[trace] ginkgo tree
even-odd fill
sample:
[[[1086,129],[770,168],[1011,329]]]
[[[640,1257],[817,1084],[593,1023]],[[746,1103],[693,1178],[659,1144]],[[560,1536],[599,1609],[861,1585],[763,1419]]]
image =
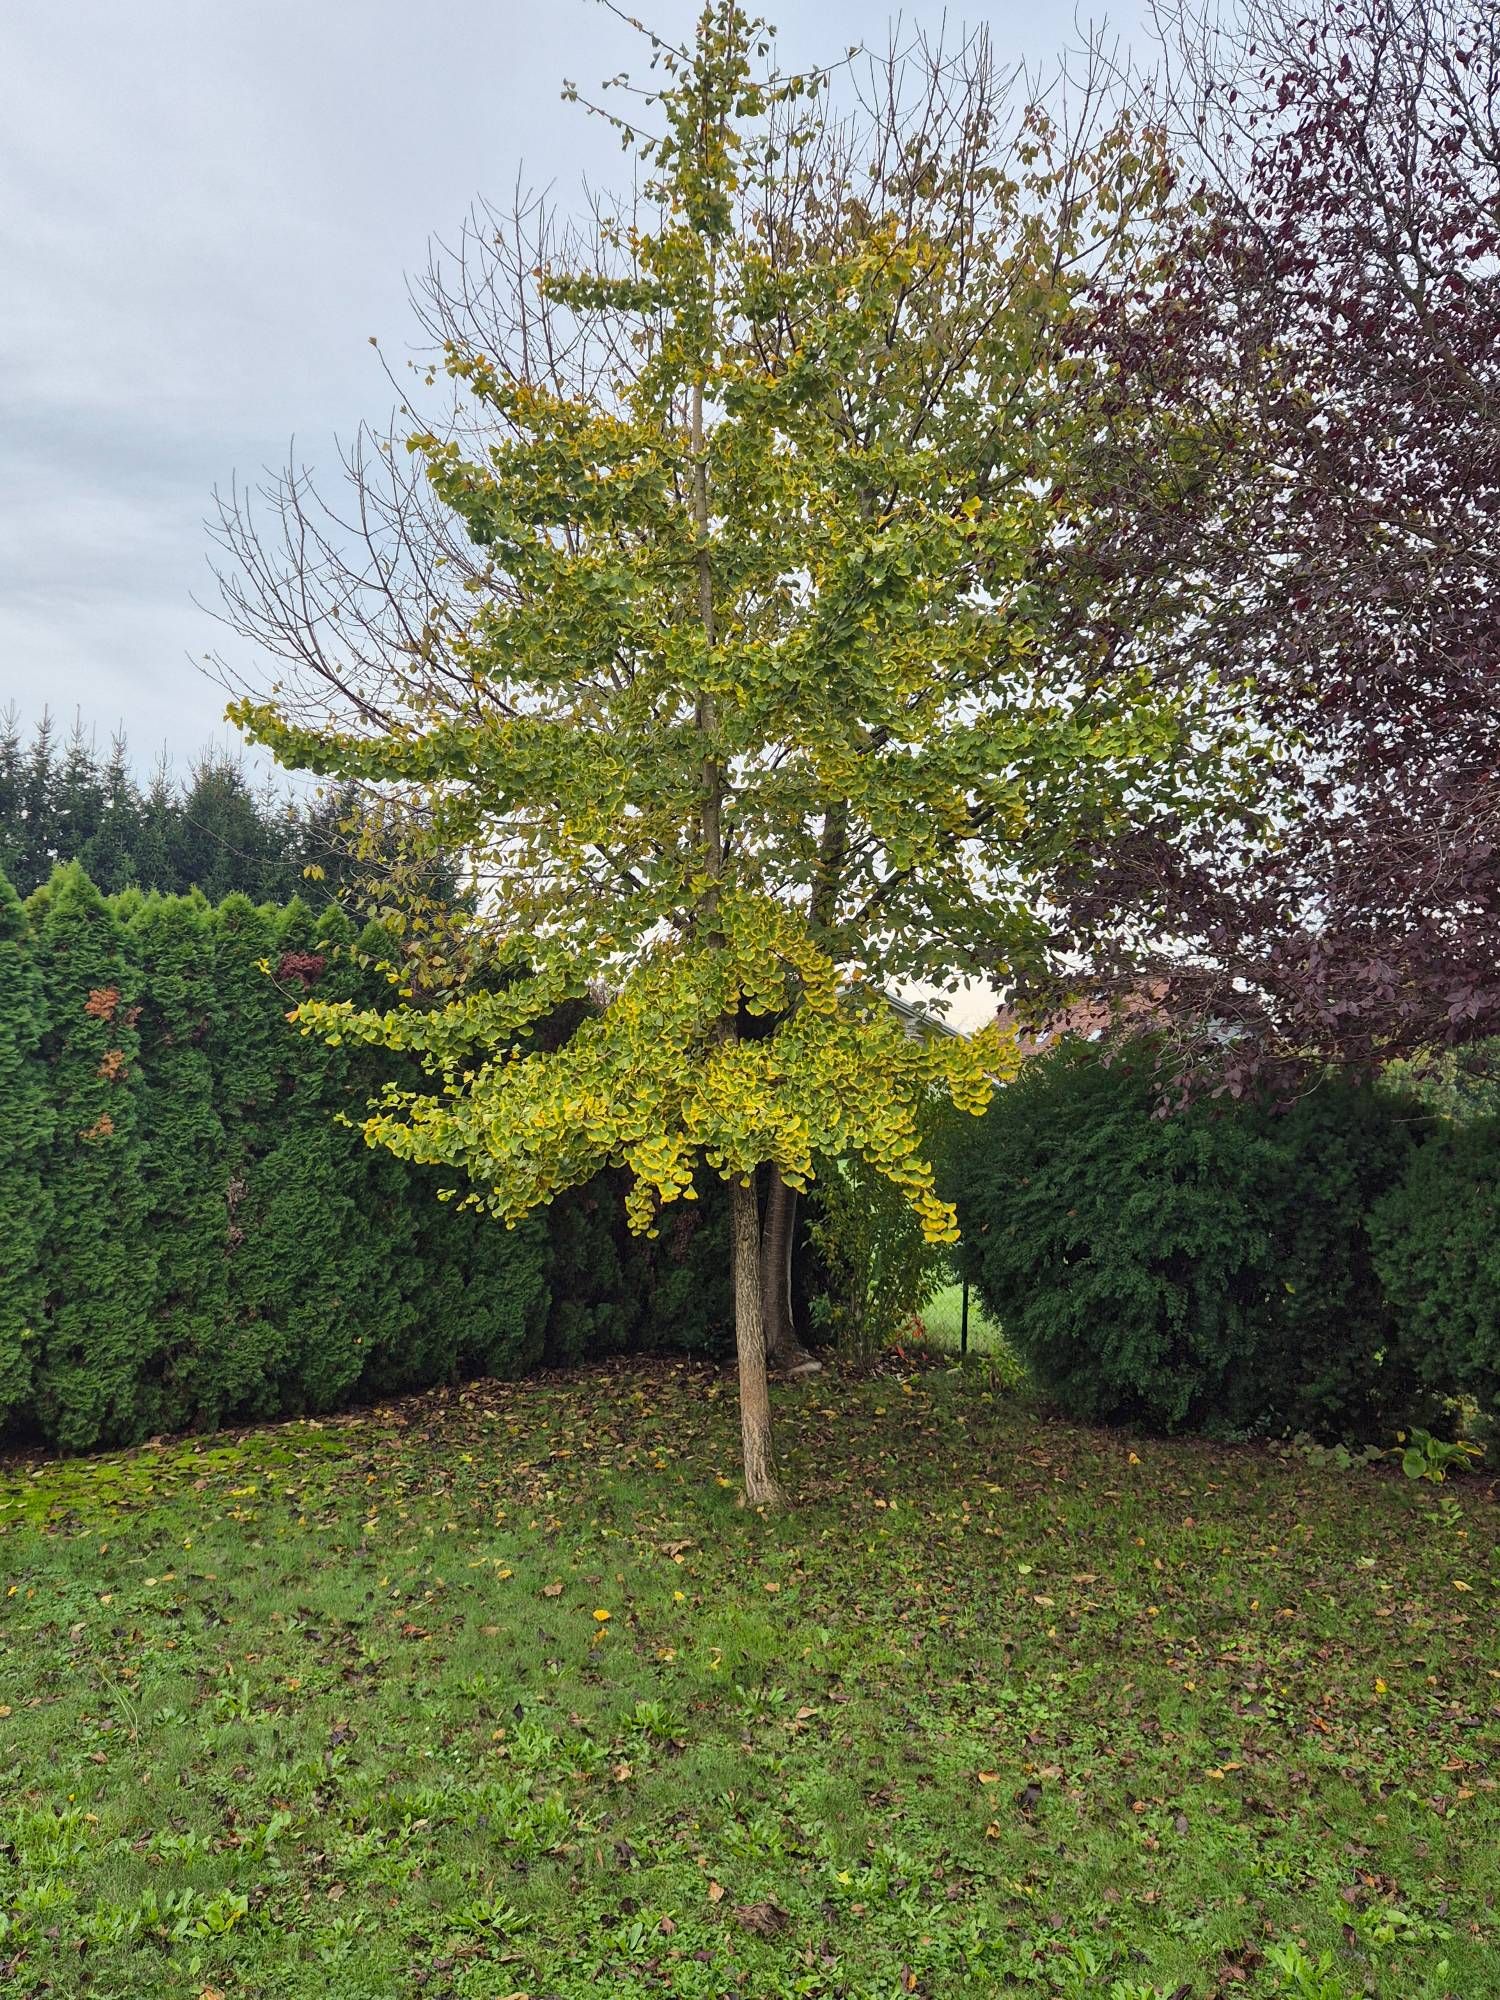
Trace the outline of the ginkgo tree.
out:
[[[583,239],[501,246],[512,306],[484,345],[463,313],[450,314],[440,366],[463,415],[404,437],[437,511],[464,531],[422,571],[417,599],[385,633],[408,664],[378,701],[333,668],[323,678],[346,699],[318,711],[283,694],[237,701],[231,716],[286,764],[420,797],[431,838],[471,854],[485,884],[475,922],[525,959],[525,976],[378,1013],[308,1002],[295,1015],[303,1030],[417,1054],[429,1087],[387,1090],[365,1125],[370,1143],[455,1170],[455,1190],[509,1224],[613,1162],[630,1170],[630,1224],[649,1233],[705,1167],[728,1180],[746,1499],[779,1499],[767,1392],[758,1174],[804,1188],[820,1160],[857,1154],[902,1190],[933,1242],[957,1235],[919,1136],[934,1095],[977,1113],[1012,1060],[998,1033],[912,1040],[884,1001],[885,983],[1003,967],[1041,928],[1033,882],[1165,791],[1200,796],[1233,752],[1202,729],[1183,694],[1111,668],[1050,674],[1042,556],[1058,534],[1057,456],[1088,407],[1055,338],[1089,259],[1138,255],[1129,220],[1162,200],[1161,161],[1121,125],[1084,161],[1038,113],[998,149],[990,106],[932,62],[927,106],[909,127],[876,109],[880,157],[862,165],[871,131],[831,111],[828,75],[777,76],[765,27],[715,0],[685,47],[650,38],[660,82],[620,133],[642,162],[637,195]],[[560,1041],[527,1032],[586,994],[606,996]],[[295,564],[261,599],[305,620]]]

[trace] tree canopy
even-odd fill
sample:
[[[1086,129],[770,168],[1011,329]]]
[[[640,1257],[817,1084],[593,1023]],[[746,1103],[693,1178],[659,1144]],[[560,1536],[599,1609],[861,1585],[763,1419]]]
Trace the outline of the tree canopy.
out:
[[[918,1140],[919,1113],[934,1090],[978,1111],[1010,1059],[998,1034],[911,1041],[883,1001],[884,982],[1006,968],[1035,949],[1043,927],[1033,886],[1085,837],[1098,842],[1151,798],[1184,812],[1239,775],[1237,741],[1208,733],[1191,697],[1101,653],[1055,666],[1045,581],[1092,393],[1070,358],[1073,304],[1085,281],[1133,269],[1170,185],[1151,137],[1124,120],[1079,135],[1034,105],[1009,118],[985,45],[889,71],[866,103],[836,116],[829,75],[777,76],[767,31],[731,4],[710,5],[685,48],[650,37],[660,84],[618,128],[642,167],[637,194],[580,237],[523,214],[486,264],[434,293],[457,416],[445,429],[412,421],[403,442],[474,552],[459,596],[427,606],[419,644],[374,674],[323,658],[324,704],[245,698],[230,714],[288,765],[412,792],[426,803],[433,835],[477,858],[488,930],[524,943],[529,973],[497,991],[460,991],[446,1008],[362,1012],[309,1002],[302,1027],[418,1053],[432,1087],[388,1090],[365,1128],[371,1143],[464,1171],[507,1223],[612,1161],[629,1168],[632,1225],[651,1232],[666,1204],[692,1197],[699,1162],[730,1180],[748,1495],[776,1497],[764,1381],[755,1173],[766,1164],[800,1187],[823,1156],[858,1155],[903,1191],[934,1241],[956,1233]],[[554,1048],[523,1047],[523,1028],[588,990],[609,1002]],[[268,571],[265,547],[231,518],[245,593]],[[266,638],[293,595],[281,582],[255,631]]]
[[[1099,301],[1090,343],[1107,390],[1091,476],[1098,502],[1068,554],[1088,623],[1119,629],[1124,647],[1156,674],[1214,673],[1273,756],[1262,813],[1224,820],[1210,843],[1172,814],[1145,818],[1071,885],[1066,941],[1118,987],[1155,993],[1160,1014],[1211,1030],[1236,1089],[1258,1069],[1329,1059],[1365,1067],[1500,1029],[1500,611],[1500,157],[1494,110],[1500,75],[1500,16],[1475,0],[1253,0],[1219,19],[1190,6],[1166,10],[1176,43],[1168,75],[1192,198],[1152,284]]]

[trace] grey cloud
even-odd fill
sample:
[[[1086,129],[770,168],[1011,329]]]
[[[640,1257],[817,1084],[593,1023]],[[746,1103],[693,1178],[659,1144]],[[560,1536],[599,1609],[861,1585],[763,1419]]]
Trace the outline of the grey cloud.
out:
[[[565,74],[585,83],[643,63],[631,32],[589,0],[472,5],[466,0],[298,0],[68,0],[9,0],[0,13],[0,699],[126,724],[143,760],[164,740],[182,757],[221,730],[222,693],[193,668],[221,635],[192,597],[211,592],[204,521],[214,486],[283,462],[294,432],[301,455],[331,463],[334,437],[386,412],[390,396],[366,335],[400,351],[411,334],[404,275],[422,264],[429,235],[450,233],[479,193],[506,194],[523,160],[529,181],[569,195],[585,176],[606,186],[621,170],[613,135],[558,99]],[[809,0],[784,13],[784,58],[800,64],[859,40],[877,18],[855,0]],[[1007,4],[974,7],[1003,47],[1037,58],[1070,33],[1071,14]],[[684,31],[695,0],[660,0],[644,12],[665,31]],[[918,4],[905,18],[936,25],[942,4]]]

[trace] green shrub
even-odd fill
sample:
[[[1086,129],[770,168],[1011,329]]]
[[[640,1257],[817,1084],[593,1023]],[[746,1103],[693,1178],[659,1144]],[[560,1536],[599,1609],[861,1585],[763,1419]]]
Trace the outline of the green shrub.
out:
[[[1276,1277],[1258,1338],[1258,1373],[1265,1386],[1261,1409],[1242,1405],[1239,1421],[1255,1429],[1287,1428],[1319,1435],[1386,1442],[1395,1426],[1432,1413],[1414,1359],[1384,1292],[1367,1228],[1373,1207],[1399,1183],[1431,1122],[1418,1102],[1396,1091],[1326,1076],[1285,1110],[1249,1105],[1236,1114],[1256,1124],[1274,1149],[1276,1162],[1273,1206]]]
[[[626,1352],[638,1346],[645,1307],[645,1247],[625,1231],[623,1206],[624,1190],[618,1175],[605,1171],[547,1208],[551,1301],[545,1334],[546,1360],[553,1366],[572,1366],[588,1355]]]
[[[1106,1058],[1093,1046],[1073,1043],[1029,1064],[979,1121],[956,1131],[944,1169],[965,1236],[958,1255],[987,1308],[1046,1393],[1077,1417],[1248,1434],[1289,1430],[1352,1436],[1386,1431],[1410,1412],[1412,1377],[1399,1363],[1362,1229],[1369,1204],[1398,1177],[1410,1145],[1414,1117],[1404,1101],[1329,1082],[1284,1114],[1267,1105],[1209,1101],[1161,1118],[1159,1051],[1143,1040]]]
[[[640,1345],[654,1351],[724,1355],[734,1352],[734,1331],[729,1236],[728,1186],[717,1175],[701,1171],[696,1179],[697,1200],[672,1204],[661,1217],[659,1237],[647,1243]]]
[[[152,1310],[154,1329],[153,1424],[162,1429],[216,1420],[222,1406],[214,1385],[229,1323],[224,1200],[220,1177],[226,1135],[217,1110],[212,1048],[222,1029],[215,973],[213,912],[201,897],[152,897],[142,899],[129,924],[141,971],[140,1042],[142,1169],[147,1205],[146,1232],[157,1253]]]
[[[228,1317],[225,1337],[200,1385],[202,1421],[212,1424],[225,1418],[273,1415],[276,1373],[283,1364],[284,1328],[273,1313],[271,1291],[276,1255],[269,1217],[275,1173],[266,1163],[281,1142],[291,1100],[288,1070],[294,1039],[286,1021],[287,1000],[264,968],[276,964],[281,915],[273,905],[256,906],[241,894],[228,895],[214,913],[216,1016],[210,1039],[216,1102],[226,1145],[215,1176],[223,1211]]]
[[[733,1350],[733,1315],[729,1270],[727,1189],[719,1177],[705,1172],[696,1177],[697,1200],[674,1203],[663,1213],[655,1240],[631,1235],[624,1220],[625,1177],[609,1169],[552,1204],[548,1212],[551,1306],[546,1335],[546,1358],[551,1365],[572,1365],[588,1356],[633,1351],[726,1354]]]
[[[811,1303],[814,1333],[857,1358],[867,1359],[891,1341],[911,1333],[923,1307],[949,1278],[952,1260],[946,1247],[928,1244],[908,1201],[897,1187],[857,1155],[821,1161],[807,1199],[808,1233],[822,1283]]]
[[[537,1367],[543,1358],[546,1323],[551,1300],[545,1223],[533,1216],[509,1230],[489,1216],[444,1207],[438,1210],[443,1229],[445,1263],[461,1273],[464,1286],[449,1369],[455,1375],[517,1379]]]
[[[48,1020],[41,1048],[54,1123],[42,1170],[51,1205],[41,1257],[48,1295],[35,1372],[35,1408],[46,1437],[71,1451],[132,1442],[147,1434],[157,1416],[152,1392],[159,1342],[152,1311],[156,1279],[156,1249],[146,1230],[148,1210],[139,1119],[141,1089],[138,1033],[139,977],[122,924],[79,866],[70,864],[59,869],[30,904]]]
[[[1399,1329],[1399,1338],[1425,1385],[1436,1395],[1472,1395],[1489,1414],[1500,1410],[1500,1118],[1440,1126],[1411,1158],[1404,1179],[1375,1206],[1369,1225],[1375,1264]]]
[[[46,1024],[41,979],[34,963],[26,916],[10,882],[0,873],[0,1434],[29,1407],[34,1363],[43,1319],[45,1288],[42,1259],[51,1201],[42,1171],[53,1122],[46,1077],[37,1053]]]

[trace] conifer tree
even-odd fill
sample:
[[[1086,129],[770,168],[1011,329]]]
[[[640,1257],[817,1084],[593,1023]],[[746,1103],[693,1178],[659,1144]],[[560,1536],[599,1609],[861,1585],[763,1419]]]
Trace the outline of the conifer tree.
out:
[[[56,859],[63,858],[54,843],[57,784],[54,731],[50,713],[44,710],[35,730],[26,760],[20,791],[21,829],[14,869],[15,880],[24,894],[46,883]]]
[[[277,1411],[277,1387],[287,1363],[286,1331],[278,1311],[277,1260],[270,1219],[274,1173],[266,1162],[280,1158],[292,1116],[292,1044],[285,1017],[290,1003],[276,974],[281,959],[284,913],[233,892],[214,911],[216,991],[220,1010],[212,1047],[218,1111],[226,1138],[220,1177],[229,1300],[229,1328],[218,1371],[224,1411],[262,1416]]]
[[[445,1228],[451,1217],[436,1203],[430,1173],[364,1147],[356,1127],[379,1080],[378,1059],[368,1050],[355,1045],[344,1048],[342,1063],[325,1070],[325,1115],[353,1121],[342,1128],[342,1168],[356,1191],[362,1226],[370,1238],[370,1283],[361,1303],[361,1394],[389,1394],[453,1377],[465,1322],[465,1273]],[[322,938],[332,949],[318,984],[319,994],[368,1006],[390,991],[381,964],[400,955],[395,938],[379,924],[371,921],[351,946],[347,926],[323,928]]]
[[[104,809],[104,782],[92,734],[85,729],[81,712],[76,713],[64,742],[62,761],[56,774],[52,799],[52,840],[59,860],[80,860],[87,868],[90,849],[98,832]],[[119,885],[100,881],[91,875],[96,887],[105,892]]]
[[[99,772],[101,797],[96,825],[88,839],[69,855],[81,861],[102,893],[111,894],[137,883],[144,888],[164,888],[168,885],[142,877],[135,851],[141,828],[142,800],[129,768],[127,746],[122,733],[113,736],[108,759]]]
[[[61,865],[34,903],[37,960],[43,983],[47,1022],[42,1049],[55,1123],[43,1168],[51,1202],[43,1254],[48,1303],[36,1371],[36,1409],[46,1437],[68,1451],[136,1440],[156,1416],[142,1387],[152,1375],[155,1247],[149,1238],[139,1125],[138,975],[119,920],[77,863]]]
[[[142,887],[168,893],[179,890],[172,853],[173,833],[179,807],[172,786],[168,767],[164,755],[154,766],[147,786],[138,803],[138,819],[131,857],[131,876]],[[245,885],[237,884],[235,889],[243,891]]]
[[[269,947],[253,964],[237,966],[239,1000],[224,989],[227,1040],[237,1038],[241,1004],[252,1014],[257,1046],[231,1067],[230,1090],[242,1094],[238,1133],[229,1128],[236,1155],[235,1232],[231,1279],[240,1377],[256,1408],[270,1410],[331,1409],[346,1398],[364,1368],[369,1333],[392,1308],[392,1288],[398,1286],[360,1204],[365,1191],[358,1135],[335,1122],[340,1109],[358,1107],[346,1084],[351,1051],[301,1039],[287,1031],[285,1014],[297,999],[319,989],[327,974],[331,955],[351,934],[341,912],[329,911],[322,924],[296,899],[282,910],[253,911],[251,925],[226,901],[241,946],[257,936]],[[246,990],[257,977],[261,991]]]
[[[422,1314],[416,1207],[425,1192],[402,1175],[399,1162],[373,1157],[357,1128],[370,1094],[368,1054],[358,1044],[317,1047],[287,1030],[295,1085],[291,1128],[298,1172],[311,1188],[336,1187],[347,1216],[334,1241],[323,1221],[286,1248],[301,1259],[306,1273],[298,1305],[302,1332],[297,1342],[302,1394],[310,1408],[334,1407],[344,1399],[376,1359],[376,1347],[400,1356]],[[368,977],[355,958],[356,931],[347,913],[335,906],[324,911],[312,929],[309,947],[314,968],[306,989],[335,1002],[365,995]],[[290,976],[283,979],[288,1006],[297,995]]]
[[[225,1208],[222,1175],[226,1141],[216,1104],[213,1049],[221,1029],[216,983],[213,914],[202,896],[150,897],[144,900],[129,923],[142,974],[139,1033],[142,1079],[143,1172],[148,1206],[147,1232],[158,1258],[153,1302],[160,1375],[156,1388],[160,1425],[173,1428],[218,1420],[226,1407],[220,1373],[226,1345],[228,1310]]]
[[[256,788],[237,759],[218,753],[203,755],[193,767],[172,824],[171,856],[178,887],[197,886],[214,903],[238,888],[258,900],[285,901],[297,888],[296,874],[288,859],[288,821],[267,788]]]
[[[45,1291],[43,1255],[51,1197],[43,1171],[51,1128],[51,1112],[38,1053],[45,1022],[41,979],[34,963],[27,917],[8,878],[0,872],[0,1433],[27,1410],[31,1396],[33,1368],[42,1326]]]
[[[26,763],[22,746],[18,711],[13,704],[0,712],[0,870],[6,873],[14,888],[17,880],[21,879],[25,863],[25,829],[24,810]]]

